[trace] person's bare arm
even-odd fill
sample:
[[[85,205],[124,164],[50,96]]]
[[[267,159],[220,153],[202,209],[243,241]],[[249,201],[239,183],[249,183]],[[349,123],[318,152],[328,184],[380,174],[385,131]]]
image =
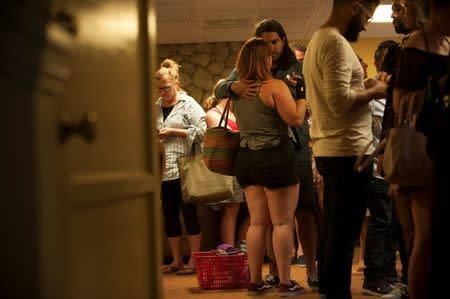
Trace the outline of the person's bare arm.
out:
[[[280,80],[274,80],[273,84],[274,92],[273,94],[274,96],[275,107],[282,118],[288,125],[292,126],[297,127],[301,126],[305,118],[307,104],[305,99],[294,100],[288,88],[284,82]]]
[[[168,137],[178,137],[185,138],[188,136],[189,132],[189,131],[185,129],[167,128],[163,128],[158,132],[158,136],[160,140],[165,138]]]
[[[363,91],[354,91],[354,94],[353,103],[350,109],[352,112],[352,110],[356,110],[367,104],[372,100],[374,99],[385,98],[386,96],[387,84],[379,80],[374,80],[376,81],[372,82],[371,87],[370,87]]]

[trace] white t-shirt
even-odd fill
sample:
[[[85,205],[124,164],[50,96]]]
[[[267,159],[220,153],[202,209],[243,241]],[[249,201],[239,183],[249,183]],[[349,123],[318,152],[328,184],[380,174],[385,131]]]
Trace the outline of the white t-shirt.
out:
[[[368,104],[356,109],[351,109],[355,100],[355,91],[360,91],[365,89],[363,82],[363,70],[357,57],[347,40],[334,28],[323,28],[316,32],[309,43],[304,62],[303,71],[306,87],[306,97],[310,102],[312,113],[315,120],[311,132],[314,156],[335,157],[355,156],[361,154],[372,139],[371,122],[371,112]],[[367,154],[374,150],[371,145],[367,150]]]

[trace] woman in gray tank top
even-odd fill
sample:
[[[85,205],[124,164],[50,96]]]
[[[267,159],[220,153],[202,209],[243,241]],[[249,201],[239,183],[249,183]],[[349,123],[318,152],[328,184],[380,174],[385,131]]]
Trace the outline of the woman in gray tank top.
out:
[[[272,56],[272,50],[267,42],[260,38],[252,38],[244,44],[239,54],[236,67],[240,80],[260,82],[259,94],[251,99],[241,98],[234,99],[234,110],[241,137],[240,148],[236,161],[236,176],[240,185],[244,188],[250,215],[250,224],[247,234],[247,243],[251,282],[248,288],[249,295],[259,294],[269,290],[270,286],[264,284],[262,277],[262,264],[265,246],[265,237],[271,221],[273,224],[273,245],[279,272],[280,283],[279,292],[281,296],[295,293],[300,293],[305,290],[290,278],[290,258],[293,246],[292,227],[294,213],[297,203],[299,190],[297,169],[295,161],[294,150],[288,136],[288,126],[299,126],[303,123],[306,106],[305,100],[294,101],[289,89],[283,81],[273,78],[271,72]]]

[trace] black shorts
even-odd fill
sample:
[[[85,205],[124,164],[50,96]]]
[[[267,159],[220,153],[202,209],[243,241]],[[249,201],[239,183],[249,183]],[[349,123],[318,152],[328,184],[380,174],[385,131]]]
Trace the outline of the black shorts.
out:
[[[311,154],[308,148],[303,148],[305,149],[295,150],[296,163],[298,170],[299,174],[298,179],[300,184],[299,193],[299,198],[296,209],[310,209],[317,210],[318,206],[313,183],[313,177],[311,159]]]
[[[277,146],[272,148],[259,150],[252,150],[248,148],[240,148],[239,152],[237,156],[235,169],[238,182],[241,186],[243,188],[250,185],[262,185],[267,188],[277,188],[298,184],[298,169],[295,162],[295,153],[290,140],[284,140]]]

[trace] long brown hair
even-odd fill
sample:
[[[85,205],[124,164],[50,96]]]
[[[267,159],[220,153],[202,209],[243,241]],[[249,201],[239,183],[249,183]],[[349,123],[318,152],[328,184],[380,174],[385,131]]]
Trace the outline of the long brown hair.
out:
[[[257,37],[261,37],[262,34],[266,32],[276,32],[283,41],[284,38],[284,45],[280,56],[277,61],[278,65],[283,68],[287,68],[297,61],[294,53],[290,47],[287,36],[281,24],[277,20],[273,19],[265,19],[256,24],[254,36]]]
[[[251,38],[243,45],[239,53],[236,64],[236,68],[239,76],[239,79],[246,80],[264,81],[272,77],[271,71],[271,67],[269,63],[269,58],[271,55],[271,50],[269,45],[266,41],[261,38]]]

